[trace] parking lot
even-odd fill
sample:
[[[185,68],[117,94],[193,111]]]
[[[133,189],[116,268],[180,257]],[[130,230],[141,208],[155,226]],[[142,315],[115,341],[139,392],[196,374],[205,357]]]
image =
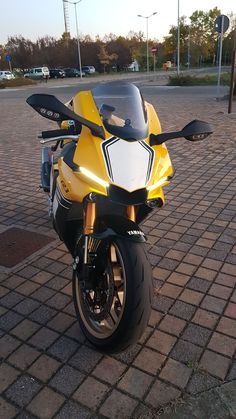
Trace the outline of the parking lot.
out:
[[[137,418],[174,417],[173,409],[181,405],[188,395],[196,395],[236,379],[236,136],[236,105],[234,101],[232,115],[227,115],[227,101],[216,101],[214,88],[174,88],[143,80],[138,83],[146,100],[152,103],[158,112],[163,131],[180,129],[193,119],[207,120],[215,132],[203,142],[191,143],[179,138],[167,144],[176,173],[171,185],[166,188],[166,206],[155,210],[142,226],[147,235],[149,256],[153,267],[154,303],[149,325],[140,341],[126,352],[110,356],[98,352],[84,338],[77,324],[71,297],[71,258],[53,231],[47,213],[47,199],[38,187],[40,180],[40,145],[36,137],[37,132],[54,127],[52,123],[42,118],[30,109],[24,100],[32,93],[41,91],[56,94],[60,99],[67,100],[79,88],[73,83],[64,87],[57,81],[35,87],[0,91],[0,186],[1,190],[0,211],[0,233],[3,239],[13,228],[11,243],[13,266],[0,268],[0,393],[0,418]],[[29,249],[26,258],[21,257],[14,238],[16,229],[23,246],[27,233],[35,243],[35,250]],[[217,407],[212,403],[212,412],[223,412],[221,417],[233,417],[227,407],[219,398]]]

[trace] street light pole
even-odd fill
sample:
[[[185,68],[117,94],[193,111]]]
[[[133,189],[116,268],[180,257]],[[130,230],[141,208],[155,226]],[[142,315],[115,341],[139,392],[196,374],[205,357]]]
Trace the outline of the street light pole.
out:
[[[80,47],[79,36],[78,25],[77,8],[77,4],[81,2],[83,0],[79,0],[76,2],[72,2],[68,0],[63,0],[64,2],[69,3],[74,5],[75,13],[76,28],[77,40],[78,57],[79,65],[80,77],[82,81],[82,71],[81,56]]]
[[[149,73],[149,55],[148,40],[149,42],[148,35],[148,19],[154,15],[158,14],[156,13],[158,12],[153,12],[152,14],[148,16],[144,16],[139,14],[138,17],[145,18],[146,20],[146,46],[147,44],[146,49],[147,49],[146,54],[147,69],[147,73]]]
[[[180,27],[179,10],[179,0],[178,1],[178,26],[177,43],[177,74],[179,77],[180,71]]]

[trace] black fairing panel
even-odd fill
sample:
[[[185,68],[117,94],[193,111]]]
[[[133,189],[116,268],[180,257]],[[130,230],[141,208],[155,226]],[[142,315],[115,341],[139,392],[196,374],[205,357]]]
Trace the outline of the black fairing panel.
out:
[[[94,228],[94,232],[91,236],[97,239],[105,239],[111,237],[117,236],[119,237],[128,239],[137,242],[145,242],[146,238],[144,234],[138,225],[138,224],[128,219],[118,215],[114,216],[115,215],[106,215],[97,218],[95,224]]]

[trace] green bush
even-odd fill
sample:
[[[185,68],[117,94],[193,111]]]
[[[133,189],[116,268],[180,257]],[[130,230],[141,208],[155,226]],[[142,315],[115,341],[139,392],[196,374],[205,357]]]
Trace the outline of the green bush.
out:
[[[177,86],[184,86],[211,85],[215,85],[217,84],[218,76],[217,74],[213,75],[198,76],[194,76],[181,74],[182,75],[176,76],[178,75],[170,76],[169,79],[168,85]],[[221,76],[221,84],[229,85],[230,81],[230,74],[228,73],[223,73]]]
[[[37,82],[33,80],[30,79],[20,78],[21,77],[10,80],[1,80],[0,83],[0,89],[2,89],[6,87],[17,87],[27,85],[33,85],[37,84]]]

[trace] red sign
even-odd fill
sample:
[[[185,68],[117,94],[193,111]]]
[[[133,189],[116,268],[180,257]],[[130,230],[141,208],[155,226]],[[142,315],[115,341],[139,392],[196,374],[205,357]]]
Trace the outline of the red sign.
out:
[[[151,50],[152,53],[156,53],[157,52],[157,48],[153,47]]]

